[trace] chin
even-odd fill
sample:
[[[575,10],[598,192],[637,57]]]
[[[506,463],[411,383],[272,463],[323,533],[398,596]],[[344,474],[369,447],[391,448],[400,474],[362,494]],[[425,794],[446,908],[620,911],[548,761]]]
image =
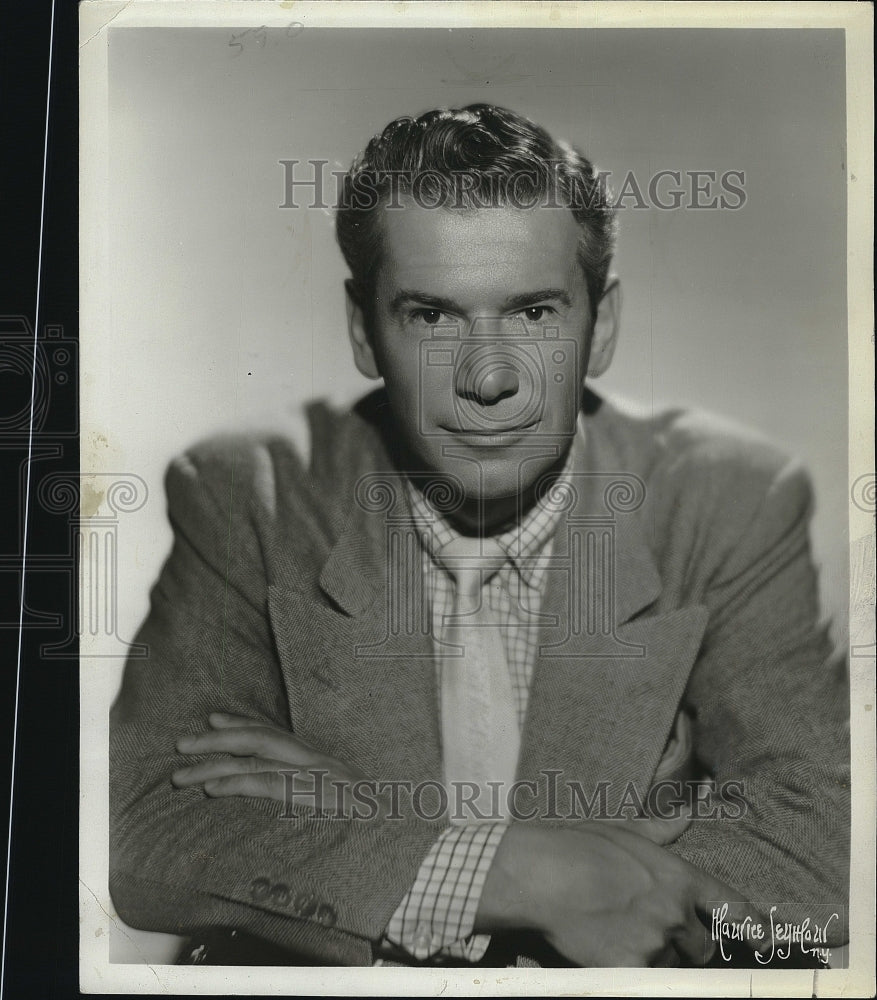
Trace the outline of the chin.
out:
[[[521,483],[515,474],[493,477],[485,470],[484,480],[480,481],[463,481],[466,498],[469,502],[480,501],[486,503],[509,503],[515,500],[522,492],[526,493],[532,484],[529,482]]]

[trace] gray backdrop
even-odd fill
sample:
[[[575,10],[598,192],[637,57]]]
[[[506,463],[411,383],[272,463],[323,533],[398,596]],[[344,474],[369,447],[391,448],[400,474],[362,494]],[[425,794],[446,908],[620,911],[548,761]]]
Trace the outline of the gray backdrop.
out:
[[[347,347],[342,282],[346,269],[334,242],[331,211],[283,209],[283,159],[323,159],[342,170],[373,133],[395,116],[483,99],[512,107],[577,144],[617,181],[631,170],[644,189],[657,169],[745,171],[746,204],[737,211],[636,209],[626,200],[615,267],[623,287],[622,337],[611,373],[593,387],[655,407],[670,403],[707,408],[762,431],[809,464],[819,500],[813,535],[829,604],[842,607],[846,602],[847,514],[847,373],[843,33],[835,30],[352,30],[311,28],[247,33],[200,29],[110,29],[108,197],[113,280],[105,301],[111,337],[82,381],[84,423],[102,430],[83,442],[83,473],[97,448],[103,465],[140,474],[149,484],[150,500],[120,528],[119,633],[129,640],[146,610],[148,589],[170,545],[160,481],[169,458],[195,440],[218,429],[283,425],[297,435],[296,408],[314,394],[349,400],[369,387],[354,369]]]

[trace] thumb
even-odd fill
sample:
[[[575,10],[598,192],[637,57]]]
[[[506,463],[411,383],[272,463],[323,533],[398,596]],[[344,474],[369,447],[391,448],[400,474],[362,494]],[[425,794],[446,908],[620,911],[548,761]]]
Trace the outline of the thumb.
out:
[[[690,811],[683,811],[677,816],[671,818],[647,817],[626,820],[624,825],[626,829],[658,845],[666,845],[672,843],[685,832],[692,820],[692,815]]]

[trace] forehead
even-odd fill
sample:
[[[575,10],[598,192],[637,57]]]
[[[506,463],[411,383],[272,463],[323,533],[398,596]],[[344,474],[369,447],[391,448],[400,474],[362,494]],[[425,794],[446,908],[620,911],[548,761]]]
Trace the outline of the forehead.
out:
[[[540,207],[528,210],[505,207],[474,210],[428,209],[409,200],[399,209],[384,210],[382,218],[382,260],[379,279],[382,284],[400,288],[414,287],[435,292],[464,294],[495,287],[513,291],[523,291],[530,287],[566,287],[571,291],[584,280],[576,255],[580,229],[569,209]]]

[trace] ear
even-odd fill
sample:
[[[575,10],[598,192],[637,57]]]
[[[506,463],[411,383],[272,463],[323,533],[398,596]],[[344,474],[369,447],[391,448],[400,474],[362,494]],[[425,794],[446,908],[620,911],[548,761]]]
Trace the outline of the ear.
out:
[[[351,279],[346,279],[345,284],[348,330],[355,363],[357,368],[365,377],[373,380],[381,378],[373,351],[363,308],[359,300],[354,283]]]
[[[619,331],[621,299],[620,283],[617,278],[611,277],[599,302],[591,338],[588,371],[589,377],[598,377],[606,372],[612,361]]]

